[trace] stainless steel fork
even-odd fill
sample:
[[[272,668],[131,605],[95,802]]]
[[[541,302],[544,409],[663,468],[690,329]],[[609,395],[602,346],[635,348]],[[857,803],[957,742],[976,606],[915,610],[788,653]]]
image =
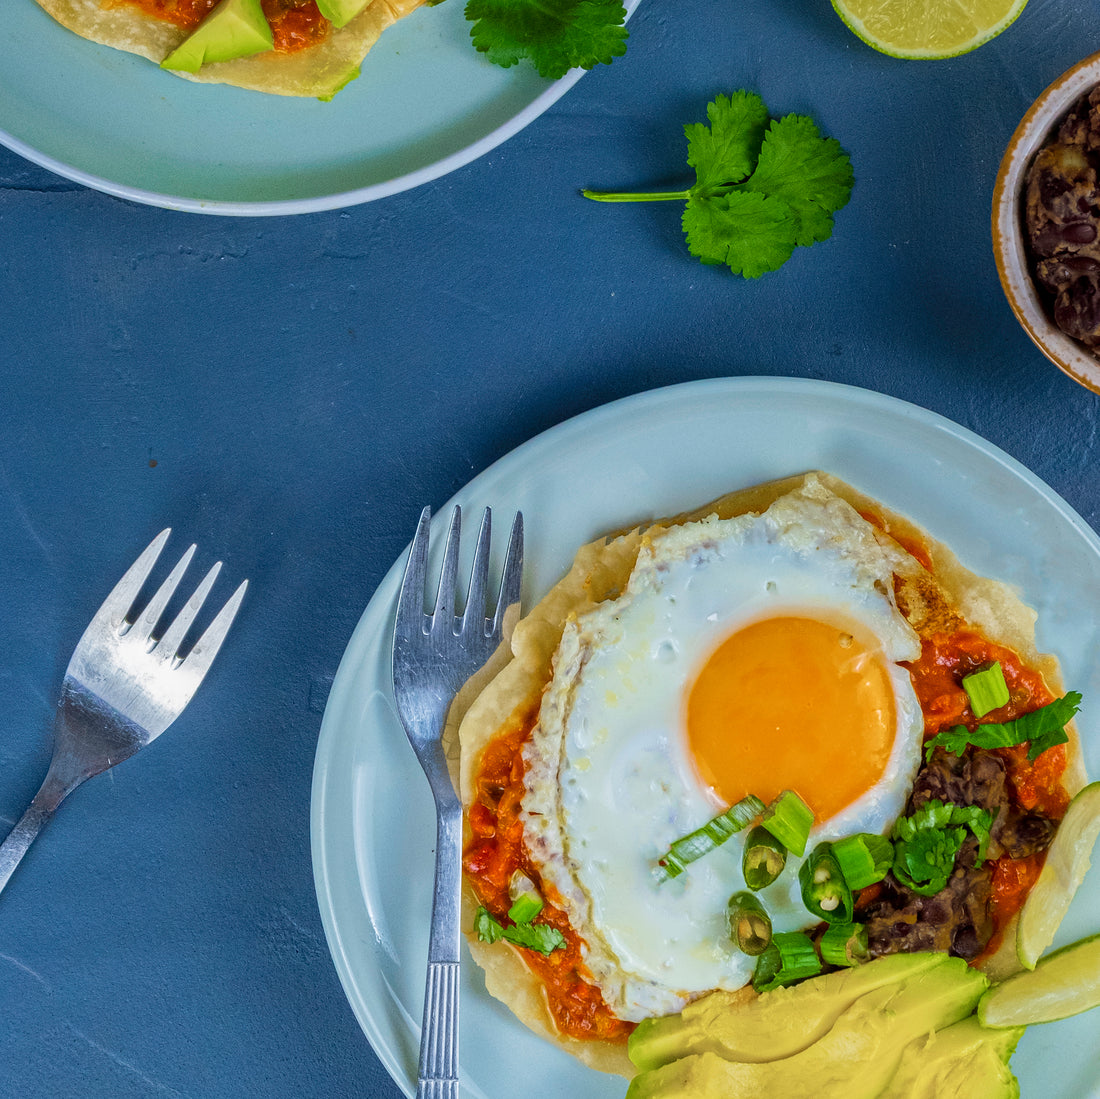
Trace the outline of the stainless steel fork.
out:
[[[53,756],[45,780],[28,808],[0,847],[0,891],[4,888],[27,849],[64,798],[81,783],[128,758],[162,733],[184,709],[208,670],[227,633],[247,588],[244,580],[184,658],[179,655],[180,646],[221,570],[220,561],[212,567],[183,608],[158,639],[152,635],[197,547],[191,546],[133,622],[127,618],[171,531],[166,529],[149,545],[120,580],[87,627],[72,656],[63,681],[54,728]]]
[[[437,816],[435,885],[418,1072],[417,1099],[458,1099],[458,999],[460,950],[461,838],[461,805],[451,780],[440,740],[452,699],[465,681],[485,664],[501,640],[504,611],[520,599],[523,530],[521,514],[515,515],[494,615],[485,616],[492,515],[487,507],[479,532],[464,613],[456,616],[455,603],[461,512],[456,506],[451,517],[433,614],[424,612],[429,534],[430,508],[423,509],[410,551],[398,602],[392,654],[394,692],[398,713],[434,794]]]

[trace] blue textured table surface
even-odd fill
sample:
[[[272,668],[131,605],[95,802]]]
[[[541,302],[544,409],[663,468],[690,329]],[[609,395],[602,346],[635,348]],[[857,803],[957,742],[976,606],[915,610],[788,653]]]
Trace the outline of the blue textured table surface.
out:
[[[517,137],[458,171],[406,193],[342,211],[267,219],[205,217],[145,207],[82,188],[0,148],[0,687],[6,704],[0,746],[0,832],[16,821],[46,772],[56,691],[76,638],[121,571],[158,529],[171,524],[175,551],[196,540],[202,563],[222,557],[230,581],[248,576],[252,589],[221,657],[182,719],[148,751],[73,793],[0,897],[0,1095],[109,1097],[398,1096],[351,1013],[326,948],[311,873],[309,822],[312,765],[327,690],[349,637],[374,588],[407,543],[422,504],[440,505],[474,474],[544,428],[610,400],[679,381],[737,374],[830,379],[887,393],[948,416],[997,444],[1052,486],[1095,528],[1099,520],[1098,400],[1047,363],[1014,320],[996,279],[988,218],[994,177],[1006,142],[1035,95],[1071,64],[1100,46],[1092,3],[1036,0],[1001,38],[958,60],[910,64],[874,53],[845,30],[826,0],[642,1],[625,58],[593,72]],[[774,113],[807,112],[852,155],[857,185],[828,242],[798,252],[781,271],[747,282],[687,255],[675,205],[606,207],[585,201],[577,189],[675,184],[684,178],[683,123],[704,119],[707,100],[742,87],[759,91]]]

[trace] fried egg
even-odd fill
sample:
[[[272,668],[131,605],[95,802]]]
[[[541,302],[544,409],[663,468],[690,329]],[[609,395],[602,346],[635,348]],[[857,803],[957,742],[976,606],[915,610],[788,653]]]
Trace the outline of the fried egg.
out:
[[[860,831],[884,833],[902,811],[920,762],[923,717],[904,663],[919,656],[921,642],[894,602],[892,553],[867,522],[839,498],[810,490],[786,495],[761,514],[688,523],[654,535],[644,546],[624,593],[567,623],[531,739],[525,749],[524,837],[548,887],[584,942],[586,962],[610,1009],[627,1021],[674,1012],[703,991],[740,988],[750,980],[756,960],[740,952],[727,935],[726,908],[730,895],[745,888],[741,867],[742,842],[736,836],[670,881],[659,882],[653,867],[671,844],[751,792],[767,802],[786,789],[794,789],[815,813],[808,845]],[[797,877],[798,858],[791,856],[781,877],[758,894],[778,932],[810,927],[816,922],[802,903]]]

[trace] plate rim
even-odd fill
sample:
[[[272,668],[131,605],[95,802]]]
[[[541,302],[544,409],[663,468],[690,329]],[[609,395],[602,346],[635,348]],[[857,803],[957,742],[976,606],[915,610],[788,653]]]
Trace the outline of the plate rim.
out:
[[[295,199],[238,200],[189,198],[131,185],[83,169],[57,156],[45,153],[0,126],[0,144],[27,160],[61,177],[108,195],[141,204],[180,212],[242,217],[273,217],[315,213],[343,209],[399,194],[440,178],[480,158],[523,130],[563,97],[589,70],[574,67],[558,80],[549,81],[539,94],[509,119],[457,151],[390,179],[335,193]],[[629,21],[640,0],[622,0]],[[89,41],[86,45],[99,49],[116,48]],[[526,68],[516,67],[517,74],[529,76]]]
[[[474,476],[434,513],[433,525],[460,499],[478,494],[478,486],[542,448],[569,441],[571,435],[588,434],[605,421],[683,397],[688,403],[701,396],[727,401],[761,390],[784,399],[822,395],[871,409],[882,409],[920,421],[923,427],[948,436],[986,456],[1039,496],[1046,505],[1054,509],[1084,542],[1100,568],[1100,537],[1066,500],[1029,469],[997,445],[942,414],[885,393],[843,383],[800,377],[752,375],[694,380],[641,391],[595,407],[568,418],[531,437]],[[384,1040],[348,966],[334,912],[325,903],[332,900],[327,870],[325,804],[330,792],[326,755],[337,726],[337,712],[351,700],[348,691],[356,673],[352,666],[358,653],[369,645],[375,615],[388,622],[407,550],[407,544],[377,585],[352,632],[333,681],[319,731],[311,794],[310,829],[315,888],[326,938],[344,993],[375,1053],[404,1095],[413,1096],[416,1082],[406,1077],[406,1066]]]

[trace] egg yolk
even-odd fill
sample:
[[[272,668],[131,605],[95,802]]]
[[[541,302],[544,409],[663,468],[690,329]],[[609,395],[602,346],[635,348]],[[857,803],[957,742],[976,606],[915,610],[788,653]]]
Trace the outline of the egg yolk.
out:
[[[886,661],[877,643],[851,627],[806,617],[788,616],[757,621],[730,636],[713,652],[696,678],[688,696],[686,720],[688,743],[702,780],[728,805],[752,793],[767,803],[785,789],[794,789],[813,811],[817,822],[824,822],[850,804],[881,779],[891,754],[896,728],[894,695]]]

